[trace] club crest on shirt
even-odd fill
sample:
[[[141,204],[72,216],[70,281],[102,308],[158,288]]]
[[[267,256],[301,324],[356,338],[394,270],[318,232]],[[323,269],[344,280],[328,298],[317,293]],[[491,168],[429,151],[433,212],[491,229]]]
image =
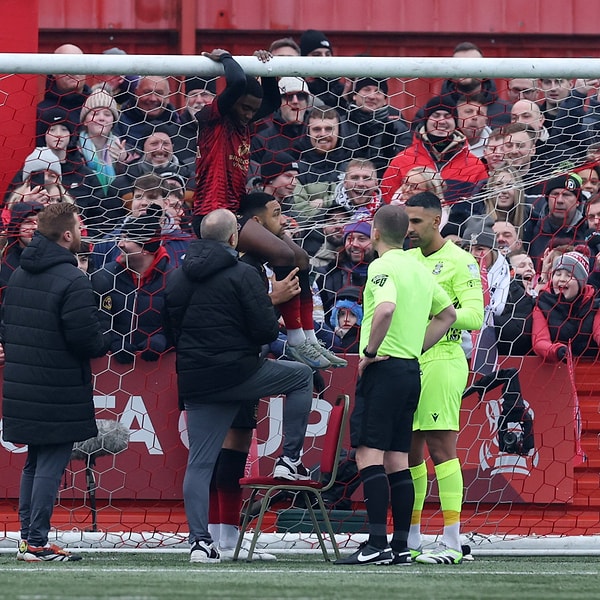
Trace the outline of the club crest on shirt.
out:
[[[443,263],[439,262],[434,266],[434,268],[432,272],[433,275],[439,275],[441,272],[443,268]]]
[[[371,279],[371,282],[376,285],[380,287],[383,287],[388,279],[388,275],[384,274],[379,274],[381,275],[377,275]]]
[[[102,307],[104,310],[111,311],[112,309],[112,297],[109,295],[103,298],[102,303]]]
[[[477,265],[475,264],[469,264],[468,267],[468,269],[470,273],[473,277],[479,277],[479,270]]]

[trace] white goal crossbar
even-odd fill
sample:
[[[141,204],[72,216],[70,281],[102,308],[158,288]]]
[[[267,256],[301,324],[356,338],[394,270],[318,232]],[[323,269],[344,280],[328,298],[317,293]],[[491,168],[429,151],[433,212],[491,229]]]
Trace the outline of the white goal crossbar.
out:
[[[534,78],[558,77],[569,78],[600,78],[600,59],[588,58],[460,58],[438,57],[275,57],[264,64],[251,55],[234,57],[250,76],[275,76],[362,77],[447,78],[479,76],[489,78],[529,77]],[[56,54],[32,54],[0,53],[0,73],[25,74],[61,73],[68,74],[112,74],[135,73],[141,75],[182,75],[217,76],[223,74],[222,66],[208,58],[201,56],[123,55],[84,54],[80,55]]]

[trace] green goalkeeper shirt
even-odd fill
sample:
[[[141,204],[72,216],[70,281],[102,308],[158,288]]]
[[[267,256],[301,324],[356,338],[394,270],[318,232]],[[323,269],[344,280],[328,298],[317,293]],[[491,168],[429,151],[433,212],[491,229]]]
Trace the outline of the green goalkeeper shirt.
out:
[[[478,264],[473,256],[448,240],[439,250],[425,257],[420,248],[409,250],[409,254],[415,257],[432,273],[439,284],[447,293],[450,297],[456,310],[457,318],[453,326],[439,342],[424,354],[421,360],[425,360],[454,354],[459,348],[461,353],[461,331],[466,330],[478,330],[483,326],[484,306],[482,286]]]

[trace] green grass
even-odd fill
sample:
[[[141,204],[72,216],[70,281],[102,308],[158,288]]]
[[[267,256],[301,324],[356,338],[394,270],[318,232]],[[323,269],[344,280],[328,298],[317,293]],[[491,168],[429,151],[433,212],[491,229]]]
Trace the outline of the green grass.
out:
[[[189,565],[188,554],[85,553],[83,561],[76,563],[18,563],[12,554],[0,554],[0,598],[13,600],[76,599],[146,600],[191,598],[294,599],[392,600],[396,598],[445,600],[460,599],[504,600],[508,598],[519,600],[591,599],[600,597],[600,557],[531,557],[514,558],[481,557],[459,566],[416,565],[396,567],[369,566],[357,567],[337,567],[324,562],[320,555],[281,555],[277,563],[223,563],[219,565]]]

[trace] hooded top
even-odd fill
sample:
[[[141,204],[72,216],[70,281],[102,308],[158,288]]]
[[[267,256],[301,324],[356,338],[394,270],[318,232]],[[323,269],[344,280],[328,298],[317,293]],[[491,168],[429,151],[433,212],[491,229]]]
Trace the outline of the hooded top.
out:
[[[168,326],[176,341],[178,384],[180,405],[214,401],[215,394],[226,395],[226,390],[245,381],[260,367],[259,353],[261,345],[271,343],[278,335],[278,324],[274,309],[259,273],[255,268],[239,261],[236,251],[224,244],[215,241],[201,239],[192,242],[181,266],[171,273],[167,286],[166,308]]]
[[[37,232],[32,241],[23,251],[20,268],[15,271],[4,294],[2,327],[0,332],[6,355],[3,390],[3,436],[6,441],[27,444],[58,444],[84,440],[97,435],[94,410],[90,358],[102,356],[108,349],[108,335],[103,333],[98,316],[98,310],[89,279],[77,266],[76,255]]]

